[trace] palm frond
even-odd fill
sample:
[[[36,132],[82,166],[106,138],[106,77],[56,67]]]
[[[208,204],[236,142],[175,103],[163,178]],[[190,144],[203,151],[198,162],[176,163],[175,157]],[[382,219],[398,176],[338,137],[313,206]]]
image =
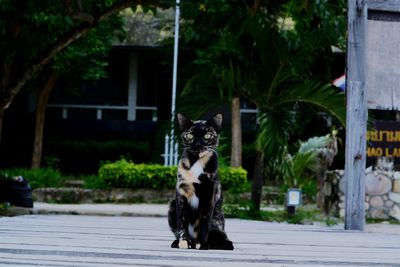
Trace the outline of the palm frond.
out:
[[[345,98],[344,93],[339,91],[330,84],[325,84],[321,83],[317,78],[312,80],[307,80],[291,87],[290,90],[285,90],[284,94],[277,96],[274,100],[274,107],[278,108],[282,106],[286,107],[298,102],[309,104],[315,106],[329,114],[334,117],[344,126],[346,119],[345,120],[346,109]]]
[[[258,148],[264,150],[266,157],[279,154],[287,147],[287,142],[290,132],[291,126],[294,120],[294,114],[289,110],[273,110],[266,113],[262,113],[260,116],[260,125],[256,142]]]

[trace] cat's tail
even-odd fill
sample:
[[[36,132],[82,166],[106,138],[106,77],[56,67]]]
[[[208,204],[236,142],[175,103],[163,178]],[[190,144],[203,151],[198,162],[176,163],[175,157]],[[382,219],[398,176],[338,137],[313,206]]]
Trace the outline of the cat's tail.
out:
[[[208,241],[209,249],[224,250],[233,250],[234,248],[232,241],[229,240],[225,232],[218,229],[212,229],[209,234],[208,239]]]

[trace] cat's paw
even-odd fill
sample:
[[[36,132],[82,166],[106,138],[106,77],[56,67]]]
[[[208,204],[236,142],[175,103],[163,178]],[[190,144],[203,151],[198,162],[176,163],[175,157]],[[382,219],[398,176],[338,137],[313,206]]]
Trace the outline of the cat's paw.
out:
[[[171,245],[171,248],[179,248],[179,240],[174,240]]]
[[[193,248],[191,249],[195,248],[195,243],[191,242],[189,241],[191,240],[182,239],[180,240],[174,240],[171,245],[172,248],[184,248],[188,249],[189,248]]]
[[[200,246],[200,248],[198,249],[203,250],[208,250],[209,248],[209,244],[207,243],[201,243]]]
[[[180,240],[178,245],[180,249],[181,248],[190,248],[190,244],[188,240]]]

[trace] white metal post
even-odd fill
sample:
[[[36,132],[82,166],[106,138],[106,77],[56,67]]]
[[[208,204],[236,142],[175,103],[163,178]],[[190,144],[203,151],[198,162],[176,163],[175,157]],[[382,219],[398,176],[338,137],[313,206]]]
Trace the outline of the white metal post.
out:
[[[175,19],[174,43],[173,68],[173,81],[172,88],[171,111],[171,130],[169,138],[170,138],[169,146],[169,165],[173,164],[173,156],[176,152],[177,154],[175,143],[174,122],[175,118],[176,106],[176,97],[177,77],[178,55],[179,33],[180,6],[180,0],[176,0]]]

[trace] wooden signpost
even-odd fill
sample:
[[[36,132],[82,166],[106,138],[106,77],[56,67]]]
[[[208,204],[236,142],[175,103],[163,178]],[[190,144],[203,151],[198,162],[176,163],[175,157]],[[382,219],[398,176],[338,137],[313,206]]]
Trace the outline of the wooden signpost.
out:
[[[346,127],[345,167],[346,187],[345,212],[345,229],[363,230],[365,219],[364,201],[365,195],[365,166],[366,134],[367,112],[366,90],[367,86],[366,82],[366,49],[367,17],[367,6],[365,1],[357,0],[348,0],[348,30],[347,53],[346,92]]]
[[[348,0],[348,31],[347,55],[346,92],[347,105],[345,163],[346,190],[345,211],[345,229],[352,230],[363,230],[365,222],[364,200],[365,196],[366,136],[368,109],[400,109],[400,0]]]

